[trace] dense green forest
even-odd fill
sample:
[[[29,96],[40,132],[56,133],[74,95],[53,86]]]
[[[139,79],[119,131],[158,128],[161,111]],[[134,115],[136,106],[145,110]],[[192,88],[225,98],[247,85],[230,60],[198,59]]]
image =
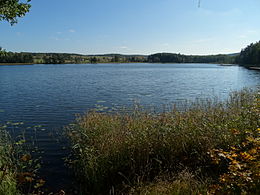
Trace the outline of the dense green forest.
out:
[[[31,54],[27,53],[18,53],[8,52],[3,49],[0,46],[0,63],[33,63],[33,56]]]
[[[258,42],[253,44],[253,43],[251,44],[241,51],[240,55],[236,58],[236,62],[239,64],[246,66],[256,66],[260,67],[260,41]]]
[[[158,53],[156,54],[150,55],[148,58],[148,62],[155,63],[221,63],[230,64],[235,63],[235,56],[231,55],[205,55],[207,56],[191,55],[174,54],[170,53]]]

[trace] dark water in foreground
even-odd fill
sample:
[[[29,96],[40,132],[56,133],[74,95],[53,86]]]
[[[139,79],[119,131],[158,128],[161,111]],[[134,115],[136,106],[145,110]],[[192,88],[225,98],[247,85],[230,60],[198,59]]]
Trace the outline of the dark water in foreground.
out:
[[[47,186],[54,190],[63,189],[70,184],[70,176],[64,166],[62,158],[67,155],[67,151],[62,147],[66,144],[62,141],[56,142],[57,135],[53,132],[57,131],[74,120],[77,113],[81,114],[100,105],[107,107],[126,106],[131,106],[136,100],[143,105],[154,105],[159,106],[181,101],[186,99],[191,100],[203,97],[211,97],[215,95],[225,99],[230,91],[238,90],[247,87],[254,87],[260,84],[260,71],[248,70],[238,66],[231,66],[225,67],[212,64],[97,64],[93,65],[39,65],[17,66],[0,66],[0,123],[4,123],[8,121],[23,121],[26,126],[43,125],[37,133],[37,138],[40,148],[44,150],[42,175],[47,178]]]

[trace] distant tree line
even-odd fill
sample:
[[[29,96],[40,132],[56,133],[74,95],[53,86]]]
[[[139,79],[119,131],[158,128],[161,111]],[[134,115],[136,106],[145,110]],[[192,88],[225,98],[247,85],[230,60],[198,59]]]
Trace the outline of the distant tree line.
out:
[[[260,68],[260,41],[258,42],[253,44],[253,43],[248,46],[244,49],[243,48],[239,56],[237,56],[236,61],[239,64],[246,66],[259,66]]]
[[[158,53],[156,54],[155,54],[148,56],[148,62],[153,63],[220,63],[231,64],[235,62],[235,57],[230,55],[209,55],[205,56],[193,55],[171,54],[173,53]]]
[[[0,47],[0,63],[17,63],[56,64],[66,64],[70,63],[74,64],[93,63],[135,63],[139,62],[160,63],[215,63],[232,64],[237,63],[246,66],[260,66],[260,41],[256,43],[251,44],[244,49],[238,54],[222,55],[224,54],[216,55],[207,55],[203,56],[195,55],[188,55],[169,53],[159,53],[147,56],[143,55],[126,55],[116,54],[94,55],[68,54],[70,53],[22,53],[8,52]]]
[[[0,63],[33,63],[33,55],[29,53],[20,53],[8,52],[0,47]]]
[[[141,55],[126,55],[116,54],[94,55],[83,55],[79,54],[59,53],[28,53],[30,52],[24,53],[20,53],[8,52],[0,47],[0,63],[25,63],[46,64],[75,64],[94,63],[92,64],[99,63],[121,63],[142,62],[147,62],[147,56]]]

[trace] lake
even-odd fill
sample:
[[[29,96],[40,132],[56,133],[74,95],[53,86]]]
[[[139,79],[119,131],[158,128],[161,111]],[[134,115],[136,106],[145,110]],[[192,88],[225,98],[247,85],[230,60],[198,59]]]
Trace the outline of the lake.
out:
[[[65,148],[66,144],[66,140],[59,139],[59,130],[73,121],[76,114],[82,114],[88,110],[100,107],[114,108],[123,106],[130,107],[134,102],[138,102],[142,105],[147,106],[154,106],[158,108],[185,100],[194,100],[197,98],[206,98],[217,96],[222,100],[228,97],[229,92],[247,87],[255,87],[260,84],[260,71],[249,70],[238,66],[222,66],[214,64],[72,64],[64,65],[36,65],[14,66],[0,66],[0,123],[6,123],[7,121],[20,122],[24,122],[24,125],[16,131],[37,125],[42,125],[36,133],[38,145],[44,152],[42,155],[43,167],[41,171],[42,176],[47,180],[47,186],[53,190],[63,189],[70,185],[71,181],[70,174],[64,165],[63,157],[67,155],[69,151]],[[35,133],[32,129],[27,129],[29,136]]]

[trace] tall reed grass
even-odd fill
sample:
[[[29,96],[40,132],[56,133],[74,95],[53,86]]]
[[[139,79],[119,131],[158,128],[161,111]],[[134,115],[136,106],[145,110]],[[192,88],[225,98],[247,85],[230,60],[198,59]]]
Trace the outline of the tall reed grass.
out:
[[[91,111],[85,115],[78,118],[75,123],[68,128],[68,134],[72,142],[74,154],[73,165],[82,187],[81,191],[85,193],[96,194],[106,194],[110,192],[112,194],[133,193],[139,190],[138,186],[143,186],[153,182],[166,175],[173,179],[167,179],[166,186],[168,181],[171,181],[184,170],[189,170],[186,172],[194,175],[193,180],[199,179],[208,180],[204,178],[216,179],[223,170],[217,169],[212,163],[208,151],[219,148],[226,149],[232,145],[240,142],[248,129],[256,129],[259,125],[259,115],[253,109],[256,97],[256,92],[249,90],[241,90],[243,91],[231,93],[229,97],[226,101],[206,100],[208,101],[197,101],[184,111],[180,111],[176,109],[157,114],[136,109],[132,112],[122,113],[99,113],[95,111]],[[241,133],[239,137],[232,132],[238,128]],[[190,185],[189,189],[193,189]]]
[[[18,189],[17,190],[16,172],[16,168],[13,161],[13,149],[10,137],[3,126],[0,126],[0,195],[19,195],[20,193]]]
[[[41,194],[41,188],[44,184],[46,182],[38,177],[37,173],[40,166],[40,159],[31,156],[38,151],[33,146],[28,143],[23,133],[16,137],[11,136],[9,131],[6,129],[11,128],[19,128],[20,123],[14,123],[8,122],[7,125],[0,126],[0,195],[7,195],[36,194]]]

